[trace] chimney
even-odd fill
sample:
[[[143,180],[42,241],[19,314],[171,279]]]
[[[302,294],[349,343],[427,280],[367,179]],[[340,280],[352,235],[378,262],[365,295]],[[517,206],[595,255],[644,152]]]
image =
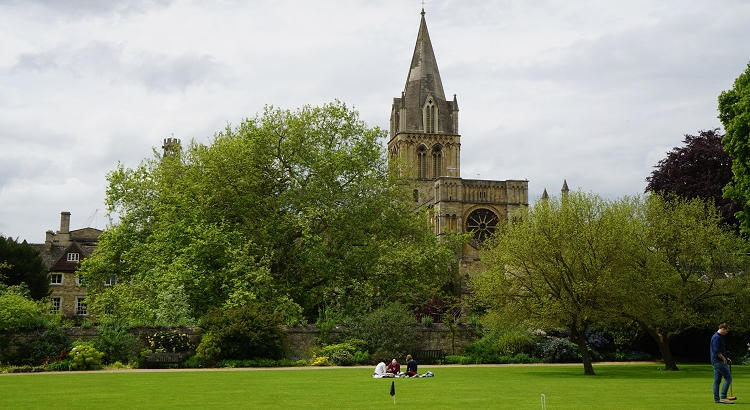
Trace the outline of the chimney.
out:
[[[66,234],[69,233],[70,223],[70,212],[66,211],[62,211],[64,212],[61,212],[61,218],[59,234],[60,233]]]

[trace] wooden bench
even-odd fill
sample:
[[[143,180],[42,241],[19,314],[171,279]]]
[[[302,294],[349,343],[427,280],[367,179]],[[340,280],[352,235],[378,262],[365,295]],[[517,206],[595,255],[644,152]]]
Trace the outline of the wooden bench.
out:
[[[183,355],[182,353],[144,353],[143,355],[145,364],[150,366],[157,365],[165,365],[178,364],[182,361]]]
[[[443,364],[445,357],[445,353],[440,349],[435,350],[419,350],[414,353],[415,360],[420,364],[430,364],[436,362]]]

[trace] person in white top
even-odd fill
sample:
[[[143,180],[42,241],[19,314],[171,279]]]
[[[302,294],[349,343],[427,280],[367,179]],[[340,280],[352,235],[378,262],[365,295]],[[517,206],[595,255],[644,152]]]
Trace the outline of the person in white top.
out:
[[[374,378],[382,378],[386,373],[386,367],[385,363],[381,361],[381,362],[376,365],[373,375]]]

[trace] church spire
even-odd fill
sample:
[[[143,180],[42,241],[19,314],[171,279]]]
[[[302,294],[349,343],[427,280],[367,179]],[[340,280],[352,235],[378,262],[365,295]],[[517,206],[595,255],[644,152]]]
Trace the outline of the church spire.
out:
[[[419,29],[408,76],[405,88],[407,95],[410,88],[415,88],[419,89],[421,99],[425,98],[427,94],[431,94],[435,97],[445,101],[445,96],[438,68],[426,23],[424,9],[422,9]]]
[[[453,100],[447,101],[445,95],[436,59],[426,23],[424,9],[422,9],[419,28],[406,82],[401,98],[394,98],[391,116],[391,138],[400,132],[414,133],[458,135],[458,105],[455,95]]]

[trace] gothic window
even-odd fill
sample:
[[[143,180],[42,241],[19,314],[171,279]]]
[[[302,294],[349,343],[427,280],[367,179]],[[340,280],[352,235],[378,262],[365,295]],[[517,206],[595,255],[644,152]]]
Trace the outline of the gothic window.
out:
[[[488,209],[480,208],[471,212],[467,219],[466,225],[467,231],[472,233],[473,235],[472,245],[478,248],[483,242],[495,232],[499,220],[496,214]]]
[[[432,154],[433,176],[435,178],[439,177],[442,173],[442,150],[440,145],[436,145],[433,147]]]
[[[417,179],[424,179],[428,178],[427,173],[428,168],[427,167],[427,149],[424,145],[420,145],[417,151]]]
[[[435,133],[437,128],[437,112],[436,107],[434,101],[432,97],[428,97],[423,108],[423,115],[424,129],[425,133]]]

